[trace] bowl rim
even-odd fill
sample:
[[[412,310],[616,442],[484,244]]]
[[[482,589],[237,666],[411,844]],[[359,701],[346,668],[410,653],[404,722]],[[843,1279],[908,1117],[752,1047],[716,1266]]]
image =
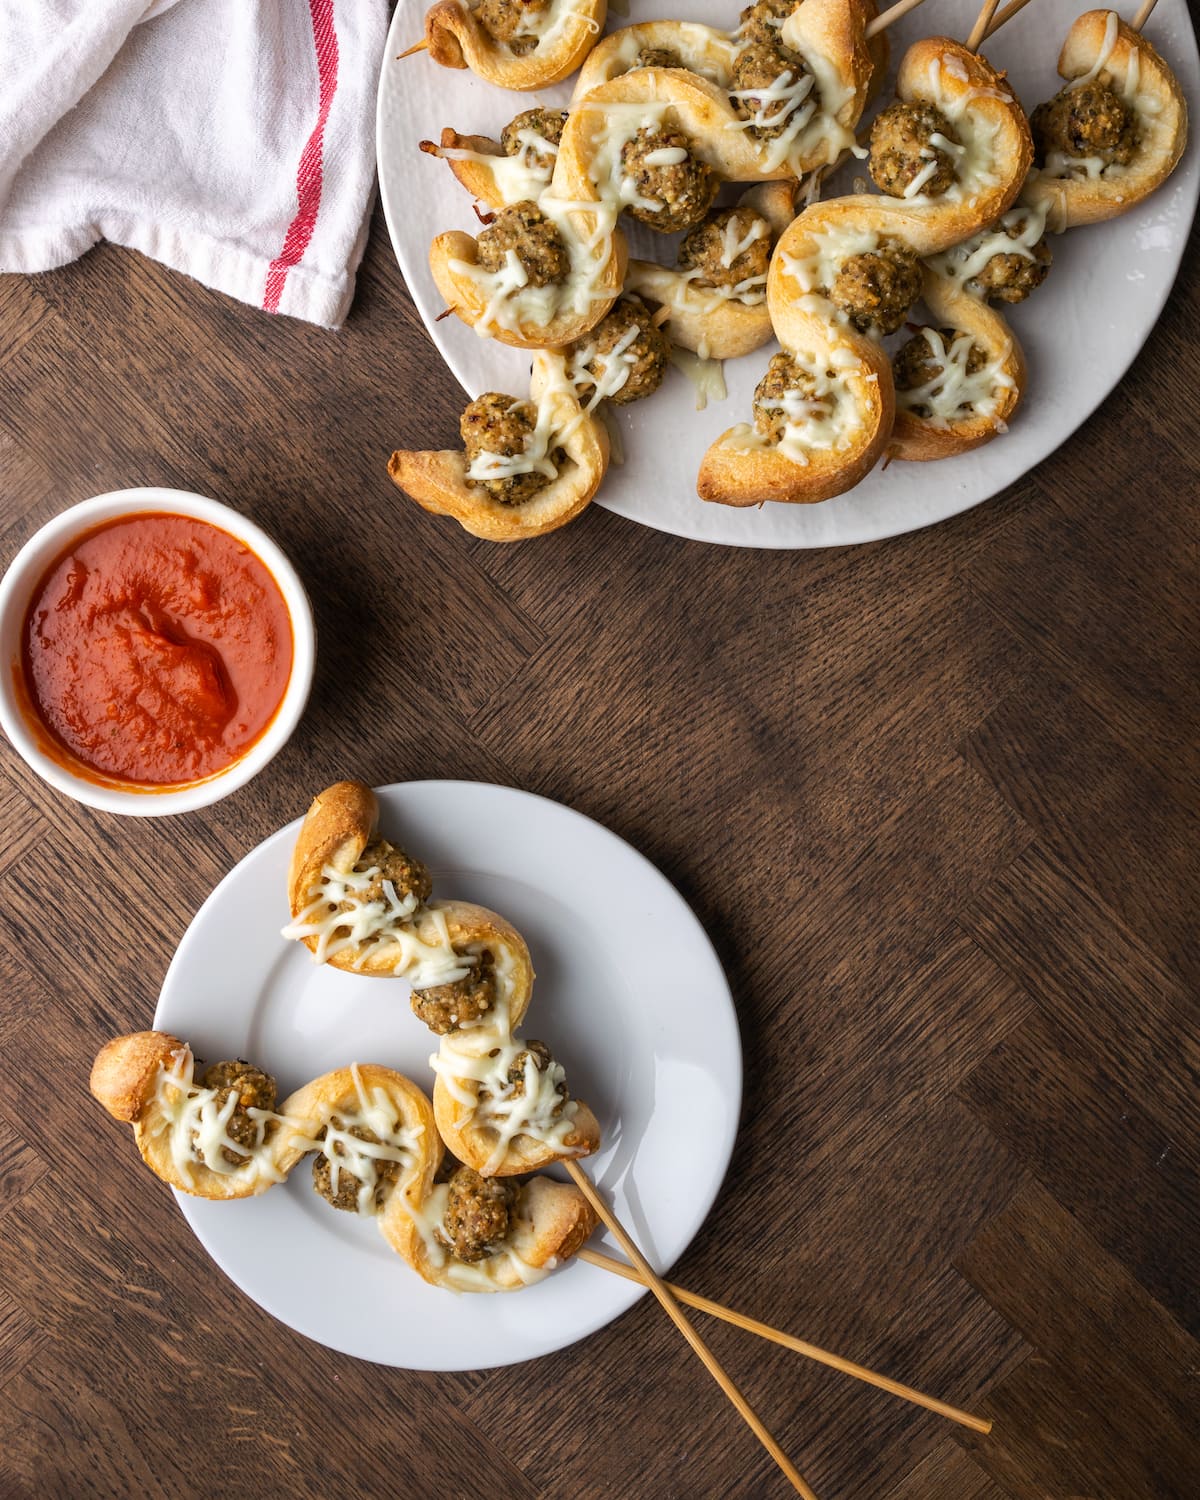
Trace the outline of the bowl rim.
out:
[[[265,530],[233,507],[198,493],[161,486],[144,486],[102,493],[67,507],[41,526],[19,549],[0,578],[0,727],[17,753],[40,778],[72,799],[105,812],[148,817],[175,815],[209,806],[240,789],[270,762],[292,735],[307,705],[315,668],[316,632],[312,606],[302,580],[287,555]],[[284,597],[292,629],[293,659],[286,689],[272,720],[251,748],[227,767],[202,780],[163,792],[88,780],[46,754],[38,744],[13,686],[14,638],[18,673],[23,671],[19,663],[20,635],[32,591],[52,561],[74,538],[107,521],[141,512],[183,515],[215,525],[249,547],[269,571]]]

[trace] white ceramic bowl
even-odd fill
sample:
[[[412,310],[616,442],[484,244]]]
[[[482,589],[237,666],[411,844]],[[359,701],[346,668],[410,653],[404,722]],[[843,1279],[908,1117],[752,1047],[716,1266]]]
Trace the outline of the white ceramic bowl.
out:
[[[157,816],[187,812],[212,804],[242,787],[274,757],[291,735],[303,713],[311,687],[315,661],[315,629],[311,606],[298,574],[282,550],[264,531],[238,512],[210,498],[174,489],[147,487],[107,493],[74,505],[43,526],[21,549],[0,581],[0,726],[17,752],[42,779],[76,800],[108,812],[138,816]],[[245,544],[264,564],[281,590],[290,617],[293,639],[292,669],[284,696],[269,726],[245,754],[212,776],[169,791],[156,792],[79,774],[41,749],[39,736],[18,696],[16,682],[24,679],[21,664],[22,630],[31,595],[52,563],[75,538],[105,522],[140,512],[160,512],[196,518],[223,530]]]

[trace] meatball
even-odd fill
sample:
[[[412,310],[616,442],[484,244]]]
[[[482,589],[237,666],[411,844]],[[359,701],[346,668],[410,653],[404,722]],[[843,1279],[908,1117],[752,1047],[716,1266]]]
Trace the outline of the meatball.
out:
[[[759,36],[776,37],[783,24],[797,6],[800,0],[757,0],[740,12],[740,32],[743,37]]]
[[[390,883],[398,899],[402,901],[414,896],[419,903],[428,900],[432,889],[432,881],[425,866],[385,839],[377,837],[368,842],[354,868],[356,872],[363,873],[373,869],[379,871],[365,889],[356,893],[356,900],[362,903],[387,901],[384,882]]]
[[[507,264],[507,251],[514,250],[525,271],[528,285],[539,288],[564,281],[569,271],[569,256],[557,226],[529,199],[499,210],[490,226],[481,232],[477,240],[478,263],[488,272],[497,273]]]
[[[803,58],[779,42],[777,35],[754,32],[735,57],[731,83],[733,107],[740,118],[753,121],[749,130],[760,139],[771,139],[780,135],[792,125],[796,110],[815,102],[815,84],[801,97],[773,99],[755,91],[768,91],[788,74],[787,85],[795,85],[810,74]]]
[[[646,68],[684,68],[684,63],[679,53],[673,49],[647,47],[640,50],[630,71]]]
[[[910,391],[929,385],[944,373],[944,366],[924,332],[918,332],[897,351],[892,362],[895,384],[898,391]],[[977,374],[987,363],[987,353],[978,345],[972,342],[966,358],[965,372],[969,375]],[[938,332],[947,351],[962,334],[951,328],[941,328]],[[928,417],[931,413],[930,408],[920,403],[907,408],[919,416]]]
[[[627,370],[627,377],[621,386],[606,397],[615,404],[627,404],[653,394],[662,382],[670,360],[670,339],[654,321],[652,313],[641,301],[629,296],[619,300],[589,335],[576,347],[577,355],[587,355],[582,370],[597,380],[606,373],[608,362],[604,357],[621,344],[620,365]],[[593,398],[596,387],[592,382],[582,382],[576,376],[576,387],[579,398],[585,404]],[[634,327],[638,330],[632,341],[627,338]]]
[[[550,167],[555,157],[552,152],[539,150],[532,142],[521,142],[521,133],[536,135],[555,147],[560,144],[564,126],[568,116],[567,111],[539,107],[524,111],[516,116],[502,130],[500,140],[504,153],[510,156],[524,155],[525,164],[530,167]]]
[[[1008,303],[1019,303],[1044,282],[1052,263],[1052,253],[1043,235],[1030,249],[1032,257],[1016,252],[999,252],[993,255],[979,273],[970,279],[966,286],[976,295]],[[1018,224],[1006,230],[1010,237],[1017,238],[1022,226]]]
[[[893,333],[902,325],[909,310],[920,294],[922,285],[921,267],[915,254],[901,247],[881,244],[877,250],[851,256],[842,264],[829,289],[829,297],[861,332],[873,331],[885,335]]]
[[[470,972],[460,980],[413,991],[411,999],[412,1010],[423,1023],[438,1035],[443,1035],[467,1023],[476,1022],[494,1006],[496,995],[496,988],[493,957],[490,951],[486,950],[472,960]]]
[[[518,34],[526,21],[536,23],[553,4],[553,0],[481,0],[473,13],[484,29],[497,41],[507,44],[511,52],[518,56],[526,55],[539,45],[538,35]]]
[[[530,1039],[525,1042],[524,1048],[514,1059],[507,1072],[506,1081],[511,1087],[511,1097],[522,1097],[525,1092],[525,1075],[527,1058],[532,1056],[538,1073],[545,1073],[553,1064],[554,1060],[548,1047],[540,1041]],[[565,1080],[561,1080],[556,1086],[556,1091],[564,1103],[568,1097],[568,1090]],[[556,1107],[556,1114],[561,1105]]]
[[[869,167],[870,175],[882,193],[902,198],[911,184],[933,164],[935,171],[921,182],[920,194],[933,196],[945,193],[955,182],[955,158],[953,153],[931,142],[936,134],[955,145],[959,143],[946,117],[934,106],[925,102],[907,103],[896,101],[877,116],[871,131]]]
[[[684,270],[700,271],[693,284],[708,287],[736,287],[748,279],[766,276],[771,254],[771,228],[763,217],[749,208],[739,207],[718,211],[688,233],[681,245],[678,254],[678,266]]]
[[[359,1193],[364,1183],[339,1161],[336,1190],[333,1184],[333,1171],[329,1156],[325,1151],[314,1157],[312,1174],[314,1189],[336,1209],[357,1213],[359,1205]],[[384,1159],[375,1159],[374,1205],[381,1207],[388,1191],[399,1175],[400,1162]],[[366,1126],[351,1125],[346,1133],[366,1143],[380,1145],[380,1138]],[[343,1146],[335,1141],[332,1147],[332,1154],[340,1159],[346,1154]],[[342,1121],[334,1116],[331,1122],[335,1129],[343,1130]],[[318,1138],[324,1140],[327,1133],[323,1130]]]
[[[526,451],[537,424],[537,409],[529,402],[505,394],[490,392],[482,395],[468,405],[460,420],[460,431],[465,447],[468,465],[482,453],[514,458]],[[531,498],[550,482],[548,475],[533,471],[504,477],[467,481],[486,490],[492,498],[506,504],[520,504]]]
[[[784,352],[772,356],[766,373],[756,388],[754,398],[754,419],[756,430],[774,444],[783,438],[788,422],[787,405],[795,409],[806,403],[817,415],[829,415],[829,404],[817,396],[815,377]]]
[[[1038,162],[1043,165],[1049,152],[1060,152],[1070,157],[1100,157],[1108,164],[1127,166],[1132,159],[1138,145],[1135,113],[1115,92],[1097,82],[1063,90],[1051,100],[1037,107],[1030,118]]]
[[[511,1212],[515,1205],[519,1189],[518,1185],[506,1179],[486,1178],[468,1166],[461,1166],[450,1176],[443,1227],[454,1254],[465,1263],[477,1262],[489,1257],[508,1232]]]
[[[644,126],[622,146],[621,163],[625,177],[633,181],[639,200],[649,200],[654,206],[630,205],[629,211],[633,217],[657,232],[668,233],[689,229],[705,216],[719,188],[719,179],[712,167],[692,157],[690,140],[679,130],[668,128],[657,130]]]
[[[224,1108],[231,1096],[236,1096],[237,1102],[224,1128],[227,1137],[251,1151],[257,1146],[259,1139],[259,1124],[246,1113],[250,1108],[273,1111],[276,1103],[276,1083],[272,1076],[239,1058],[215,1063],[206,1069],[200,1080],[200,1087],[217,1090],[216,1105],[219,1110]],[[230,1165],[239,1166],[248,1160],[248,1155],[242,1155],[222,1146],[221,1157]],[[267,1122],[264,1139],[272,1132],[274,1122]],[[203,1160],[202,1152],[196,1149],[197,1160]]]

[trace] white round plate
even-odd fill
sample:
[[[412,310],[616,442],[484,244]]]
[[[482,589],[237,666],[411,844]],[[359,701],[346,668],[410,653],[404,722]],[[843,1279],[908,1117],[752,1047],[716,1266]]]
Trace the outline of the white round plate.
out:
[[[753,392],[775,344],[725,366],[728,397],[697,413],[693,388],[676,369],[652,398],[618,411],[626,462],[608,472],[596,503],[653,528],[698,540],[745,546],[792,548],[861,543],[902,533],[956,515],[1005,488],[1043,460],[1106,398],[1141,348],[1162,309],[1179,266],[1200,190],[1200,158],[1193,144],[1168,183],[1140,208],[1115,221],[1054,238],[1055,266],[1045,287],[1011,312],[1011,323],[1027,354],[1031,372],[1026,404],[1006,436],[970,454],[933,464],[896,464],[878,469],[851,493],[816,506],[771,504],[745,510],[703,503],[694,490],[703,451],[727,426],[749,418]],[[494,137],[515,114],[538,103],[566,105],[570,82],[535,96],[501,92],[466,72],[440,68],[421,55],[397,62],[397,54],[420,37],[423,0],[405,0],[394,12],[378,99],[377,142],[381,195],[395,252],[418,309],[442,357],[471,397],[492,389],[523,396],[528,390],[528,354],[478,337],[455,317],[434,321],[444,308],[427,268],[428,247],[436,234],[453,228],[479,231],[470,200],[443,161],[418,152],[419,139],[437,139],[443,126]],[[1039,0],[999,31],[986,50],[1029,108],[1057,92],[1056,58],[1067,28],[1084,6],[1080,0]],[[1193,121],[1200,117],[1200,62],[1185,0],[1160,0],[1145,33],[1178,74]],[[941,31],[965,38],[979,5],[930,0],[891,29],[893,63],[913,40]],[[738,14],[735,0],[637,0],[635,20],[680,17],[728,28]],[[672,263],[674,243],[628,222],[632,254]],[[861,165],[836,177],[831,192],[863,172]],[[609,30],[630,22],[610,12]]]
[[[586,1167],[654,1264],[666,1269],[685,1249],[716,1198],[731,1153],[740,1110],[741,1054],[732,999],[717,957],[696,918],[668,881],[627,843],[581,814],[530,793],[479,783],[428,780],[381,789],[381,828],[428,863],[438,894],[478,902],[509,918],[527,940],[538,976],[525,1033],[548,1041],[566,1068],[572,1090],[591,1104],[601,1122],[605,1145]],[[298,1332],[349,1355],[408,1369],[485,1368],[531,1358],[565,1346],[609,1322],[642,1294],[635,1285],[577,1262],[517,1294],[457,1295],[426,1285],[387,1245],[375,1224],[332,1209],[313,1191],[307,1162],[284,1183],[253,1199],[221,1204],[176,1194],[190,1227],[219,1266],[256,1303]],[[392,1066],[431,1092],[433,1037],[411,1012],[406,982],[356,976],[315,964],[305,948],[278,935],[288,919],[285,876],[298,821],[269,838],[237,865],[206,901],[183,938],[165,980],[154,1025],[187,1041],[208,1062],[239,1055],[258,1062],[277,1077],[281,1098],[315,1076],[358,1060]]]

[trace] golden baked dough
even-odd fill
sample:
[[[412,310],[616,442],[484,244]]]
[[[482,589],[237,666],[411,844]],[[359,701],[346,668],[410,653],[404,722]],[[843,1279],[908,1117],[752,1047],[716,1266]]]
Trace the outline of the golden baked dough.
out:
[[[1032,171],[1021,200],[1046,211],[1048,227],[1057,232],[1115,217],[1130,210],[1157,189],[1178,163],[1187,140],[1187,105],[1176,78],[1152,45],[1111,10],[1092,10],[1078,17],[1069,30],[1058,61],[1058,73],[1075,87],[1094,80],[1113,89],[1137,115],[1137,144],[1129,165],[1104,164],[1101,159],[1064,157]]]
[[[868,44],[864,30],[876,13],[872,0],[802,0],[780,30],[781,42],[807,62],[813,81],[792,80],[797,99],[786,129],[759,139],[728,102],[738,54],[746,44],[744,37],[687,21],[654,21],[623,28],[602,39],[586,58],[575,87],[572,106],[609,81],[630,73],[642,51],[667,51],[679,57],[683,68],[709,85],[715,106],[706,121],[710,144],[724,138],[743,136],[759,170],[723,174],[735,181],[776,175],[781,169],[796,176],[833,164],[854,145],[854,130],[865,107],[879,57],[886,63],[887,43],[883,36]],[[778,116],[787,94],[773,95],[768,115]]]
[[[461,0],[438,0],[425,14],[425,38],[430,58],[439,65],[457,69],[468,68],[488,82],[506,89],[524,92],[540,90],[565,79],[578,68],[602,32],[607,15],[607,0],[549,0],[544,13],[531,18],[539,22],[536,32],[528,22],[518,36],[538,35],[537,45],[524,55],[517,55],[483,25],[473,9]]]
[[[564,1157],[586,1156],[599,1148],[601,1130],[594,1114],[582,1101],[561,1098],[557,1090],[565,1078],[561,1066],[552,1060],[545,1068],[512,1029],[498,1024],[486,1024],[443,1036],[438,1054],[431,1060],[436,1074],[433,1105],[441,1137],[454,1155],[485,1176],[504,1176],[534,1171]],[[522,1075],[516,1086],[511,1080],[513,1070]]]
[[[640,260],[630,260],[624,288],[669,310],[666,326],[673,343],[704,358],[731,359],[753,352],[774,336],[766,300],[766,286],[748,286],[742,292],[695,285],[697,273]],[[786,180],[754,185],[738,198],[738,206],[749,208],[760,214],[769,224],[774,243],[794,218],[794,185]]]
[[[583,408],[568,375],[562,354],[540,350],[534,354],[529,398],[538,406],[539,418],[535,437],[540,456],[551,457],[560,448],[567,456],[556,477],[529,499],[518,503],[505,503],[468,478],[469,467],[463,451],[397,451],[392,454],[387,469],[394,482],[429,513],[452,516],[471,534],[494,541],[518,541],[552,531],[572,520],[592,501],[607,470],[610,454],[608,433],[602,421]]]
[[[534,976],[528,950],[520,934],[500,916],[472,903],[438,900],[416,903],[409,914],[388,909],[384,901],[358,902],[347,882],[355,867],[375,830],[379,804],[372,790],[361,783],[346,780],[329,787],[315,798],[303,821],[289,865],[288,898],[294,920],[283,934],[304,943],[318,960],[369,977],[406,977],[415,989],[455,982],[469,974],[473,960],[486,951],[493,958],[496,992],[495,1013],[514,1026],[528,1007]]]
[[[380,1218],[380,1228],[390,1244],[429,1283],[460,1292],[500,1292],[517,1290],[539,1280],[578,1251],[597,1225],[595,1213],[577,1187],[538,1176],[519,1186],[508,1233],[493,1254],[471,1264],[458,1258],[435,1233],[444,1211],[446,1186],[432,1188],[419,1213],[412,1211],[410,1201],[396,1194],[389,1200]]]
[[[1022,349],[1001,314],[926,265],[922,300],[932,316],[932,328],[917,335],[930,342],[930,358],[943,374],[913,391],[896,390],[896,417],[887,452],[892,458],[930,462],[974,449],[1006,431],[1022,399],[1026,382],[1026,366]],[[969,355],[977,348],[987,360],[977,372],[969,372]],[[957,336],[947,349],[938,329],[953,329]],[[924,407],[930,415],[921,415],[914,407]]]
[[[343,1172],[355,1183],[356,1212],[367,1217],[379,1215],[393,1194],[399,1194],[418,1209],[428,1196],[444,1155],[431,1103],[422,1090],[398,1072],[375,1064],[355,1064],[326,1074],[300,1088],[283,1103],[284,1112],[311,1122],[305,1147],[328,1160],[333,1191],[337,1192]],[[395,1167],[395,1175],[381,1173],[376,1163],[388,1163]],[[375,1140],[365,1140],[354,1131],[368,1131]]]
[[[429,1282],[459,1291],[512,1291],[543,1277],[554,1265],[574,1254],[595,1228],[595,1216],[576,1187],[538,1179],[519,1185],[509,1227],[502,1240],[480,1261],[468,1263],[458,1258],[444,1224],[448,1187],[439,1181],[444,1151],[431,1103],[419,1087],[394,1070],[371,1064],[356,1064],[316,1078],[285,1101],[284,1111],[314,1122],[307,1148],[319,1152],[328,1164],[330,1191],[345,1194],[341,1173],[350,1175],[355,1213],[375,1218],[385,1239]],[[381,1173],[378,1161],[392,1164]]]
[[[203,1088],[193,1080],[194,1060],[189,1046],[169,1034],[148,1030],[116,1038],[103,1046],[94,1063],[90,1080],[91,1093],[115,1118],[133,1124],[137,1146],[145,1162],[162,1180],[178,1190],[206,1199],[225,1200],[256,1196],[283,1179],[302,1156],[311,1121],[290,1114],[286,1106],[279,1112],[250,1107],[245,1116],[258,1128],[257,1145],[232,1139],[225,1130],[237,1102],[231,1095],[222,1106],[217,1089]],[[229,1162],[222,1153],[226,1149],[243,1158],[240,1163]]]
[[[939,196],[917,193],[906,199],[859,194],[812,206],[793,221],[776,246],[768,278],[768,311],[788,364],[771,366],[764,384],[776,373],[787,392],[757,397],[760,416],[771,430],[743,423],[724,432],[704,455],[696,487],[701,499],[741,507],[771,500],[813,504],[845,492],[861,481],[885,449],[895,415],[891,367],[874,330],[860,331],[830,296],[842,269],[860,258],[927,257],[943,251],[1000,217],[1016,196],[1033,155],[1028,124],[1018,102],[986,61],[949,38],[934,38],[914,44],[901,63],[896,90],[903,102],[926,101],[940,109],[957,131],[961,145],[953,183]]]
[[[459,183],[476,199],[495,209],[526,201],[537,201],[550,185],[558,148],[546,144],[536,151],[527,148],[515,156],[507,154],[499,141],[480,135],[460,135],[448,126],[442,130],[438,144],[428,141],[419,142],[421,151],[444,159]]]

